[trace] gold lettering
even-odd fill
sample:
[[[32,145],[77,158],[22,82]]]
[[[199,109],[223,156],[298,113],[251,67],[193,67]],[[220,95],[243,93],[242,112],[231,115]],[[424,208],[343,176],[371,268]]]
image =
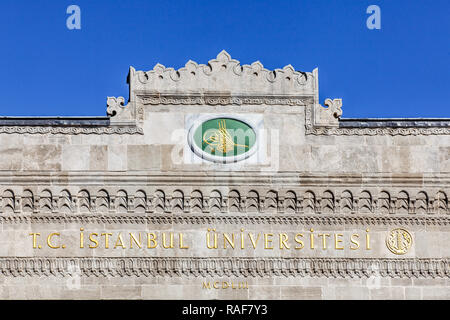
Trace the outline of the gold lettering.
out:
[[[56,233],[51,233],[47,238],[47,244],[50,248],[57,249],[55,248],[60,248],[60,246],[56,246],[51,243],[52,237],[54,236],[58,236],[59,238],[60,234],[61,233],[54,232]]]
[[[36,249],[37,247],[37,236],[40,236],[40,233],[30,233],[29,235],[33,237],[33,248]]]
[[[313,236],[314,229],[311,228],[310,230],[311,234],[310,235],[310,248],[313,249],[314,249],[314,234]]]
[[[358,241],[354,238],[359,238],[359,235],[357,234],[352,234],[350,238],[352,244],[356,245],[355,247],[351,246],[350,249],[353,250],[357,250],[360,246],[359,241]]]
[[[208,229],[206,236],[206,240],[207,248],[210,249],[216,249],[218,248],[217,243],[217,236],[216,229]],[[214,233],[214,241],[213,245],[210,245],[211,232],[212,233]]]
[[[115,244],[114,249],[118,247],[119,246],[123,248],[124,249],[126,248],[124,244],[123,245],[123,241],[121,233],[119,233],[119,235],[117,239]]]
[[[166,233],[163,233],[162,236],[163,247],[167,249],[168,248],[173,248],[174,246],[173,238],[174,240],[173,234],[172,232],[168,233],[170,234],[170,243],[168,246],[166,243]]]
[[[269,247],[269,244],[272,243],[272,239],[269,239],[269,235],[271,237],[274,235],[271,233],[266,234],[265,232],[264,237],[265,246],[264,249],[273,249],[273,247]]]
[[[102,234],[100,235],[105,237],[105,248],[108,249],[109,249],[109,236],[112,236],[112,233],[100,233]]]
[[[211,287],[210,282],[203,282],[203,288],[206,289],[211,289]]]
[[[282,234],[279,234],[280,239],[280,243],[279,245],[281,250],[285,248],[284,247],[287,249],[290,249],[289,245],[286,243],[288,240],[288,235],[284,233],[280,233]]]
[[[302,240],[299,239],[299,237],[302,237],[303,239],[303,234],[296,234],[294,238],[295,242],[299,244],[300,245],[294,248],[296,249],[300,249],[304,248],[304,244]]]
[[[156,248],[157,244],[156,238],[156,234],[154,233],[147,233],[147,248],[151,249]]]
[[[179,233],[179,245],[180,249],[189,249],[189,247],[188,246],[184,246],[183,243],[183,233]]]
[[[322,237],[322,241],[323,249],[327,249],[326,240],[327,237],[330,237],[330,234],[318,234],[319,237]]]
[[[340,247],[340,243],[342,243],[342,239],[340,239],[338,238],[343,236],[343,234],[335,234],[335,249],[338,250],[342,250],[345,248],[341,246]]]
[[[84,248],[84,232],[83,234],[84,228],[80,228],[80,248]]]
[[[366,250],[371,250],[370,245],[370,233],[369,235],[370,230],[368,229],[365,231],[367,232],[366,235]]]
[[[226,249],[227,245],[226,247],[227,241],[233,249],[235,248],[234,237],[234,232],[232,235],[232,239],[229,238],[228,234],[223,233],[225,234],[223,234],[224,242],[224,249]]]
[[[142,248],[141,235],[140,231],[138,234],[138,238],[137,240],[133,233],[130,233],[130,248],[133,248],[133,242],[135,242],[139,248]]]
[[[97,239],[93,238],[93,236],[97,237],[99,235],[96,233],[92,233],[89,235],[89,239],[91,242],[92,243],[96,244],[94,245],[89,245],[89,248],[97,248],[99,244]]]
[[[254,236],[250,233],[248,234],[252,244],[255,250],[260,237],[260,234],[257,235],[256,242],[255,239],[252,237]]]

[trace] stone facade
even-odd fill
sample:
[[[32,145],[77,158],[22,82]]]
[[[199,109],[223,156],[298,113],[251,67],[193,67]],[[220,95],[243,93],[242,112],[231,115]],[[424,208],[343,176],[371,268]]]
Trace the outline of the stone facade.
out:
[[[450,219],[450,119],[342,119],[342,99],[328,99],[320,106],[318,95],[318,71],[300,72],[290,66],[269,71],[259,62],[243,66],[224,51],[204,65],[190,61],[178,71],[158,64],[148,72],[129,70],[130,97],[127,105],[123,97],[107,97],[107,117],[85,118],[0,118],[0,221],[2,229],[0,236],[0,298],[5,299],[382,299],[450,299]],[[224,163],[202,159],[193,152],[187,138],[195,119],[201,116],[235,118],[258,122],[257,152],[239,161]],[[208,248],[213,238],[218,235],[218,248]],[[105,243],[109,233],[110,245]]]

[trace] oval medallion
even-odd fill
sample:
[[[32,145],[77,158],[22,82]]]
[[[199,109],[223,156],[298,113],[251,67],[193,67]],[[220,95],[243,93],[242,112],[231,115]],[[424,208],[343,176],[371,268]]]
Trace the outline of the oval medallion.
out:
[[[228,117],[217,117],[208,119],[204,121],[196,123],[191,129],[189,136],[189,141],[191,148],[196,154],[205,159],[218,162],[235,162],[249,157],[256,151],[257,133],[250,124],[245,121],[239,119]]]

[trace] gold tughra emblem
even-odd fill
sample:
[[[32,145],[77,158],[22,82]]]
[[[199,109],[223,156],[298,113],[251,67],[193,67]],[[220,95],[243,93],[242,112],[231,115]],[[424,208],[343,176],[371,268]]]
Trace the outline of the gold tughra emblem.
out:
[[[211,146],[211,152],[215,152],[216,149],[220,152],[225,153],[237,146],[248,148],[247,145],[238,144],[234,143],[233,139],[227,130],[226,125],[226,120],[219,120],[218,125],[219,129],[213,130],[208,130],[203,136],[203,142]]]
[[[410,233],[406,230],[401,228],[391,230],[386,239],[386,244],[389,250],[393,253],[398,255],[402,255],[408,252],[412,245],[412,237]]]

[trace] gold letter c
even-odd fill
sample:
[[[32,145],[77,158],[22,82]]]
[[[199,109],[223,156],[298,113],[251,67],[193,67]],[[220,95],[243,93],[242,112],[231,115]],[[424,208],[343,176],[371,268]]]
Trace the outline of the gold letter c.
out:
[[[51,233],[47,238],[47,243],[49,247],[55,249],[61,247],[59,246],[53,246],[51,242],[51,238],[56,235],[59,236],[60,236],[60,233],[56,233],[58,232],[54,233]]]

